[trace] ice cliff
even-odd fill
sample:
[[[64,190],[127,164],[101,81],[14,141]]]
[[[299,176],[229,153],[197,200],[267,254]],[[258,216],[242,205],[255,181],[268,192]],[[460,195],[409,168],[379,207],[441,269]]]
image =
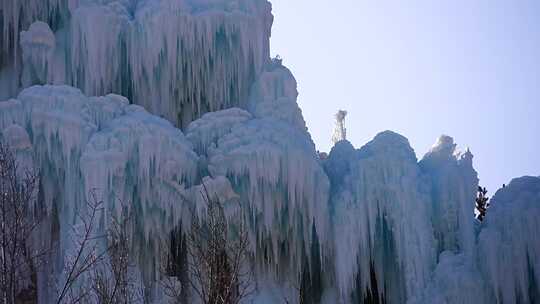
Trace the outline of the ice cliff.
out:
[[[0,137],[16,151],[19,162],[39,169],[41,180],[39,204],[48,214],[35,240],[55,244],[59,249],[46,270],[37,276],[41,303],[46,303],[57,291],[47,283],[51,275],[61,281],[63,261],[73,250],[69,228],[78,224],[77,213],[84,209],[93,189],[107,202],[98,230],[105,231],[109,218],[127,206],[135,213],[133,251],[138,253],[135,270],[156,304],[164,300],[156,281],[161,254],[160,237],[179,227],[189,231],[193,212],[200,212],[202,184],[225,201],[240,202],[240,212],[230,216],[242,216],[247,220],[258,291],[250,300],[255,303],[283,303],[285,298],[295,302],[302,279],[311,281],[310,302],[318,303],[535,303],[540,301],[540,177],[526,177],[515,180],[494,195],[488,215],[483,223],[476,222],[473,210],[478,180],[471,151],[459,152],[451,136],[442,136],[420,161],[404,136],[386,130],[358,150],[346,140],[337,142],[326,159],[320,159],[297,103],[296,79],[280,60],[269,58],[269,40],[272,21],[271,4],[264,0],[5,0],[0,3],[0,130]]]
[[[2,95],[12,95],[21,88],[34,84],[67,84],[80,88],[85,94],[96,95],[115,93],[129,97],[134,102],[143,106],[153,113],[165,117],[177,125],[183,127],[206,112],[219,110],[233,106],[246,107],[250,88],[255,79],[269,61],[269,40],[272,17],[270,4],[262,0],[222,1],[136,0],[113,1],[81,0],[5,0],[0,6],[2,37],[2,52],[0,68],[4,70],[4,87]],[[25,77],[13,77],[14,73]]]

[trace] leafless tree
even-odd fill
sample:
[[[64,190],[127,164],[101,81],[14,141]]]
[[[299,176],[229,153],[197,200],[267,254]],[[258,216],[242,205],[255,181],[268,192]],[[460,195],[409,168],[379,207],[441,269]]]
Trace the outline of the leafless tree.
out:
[[[75,248],[74,255],[66,256],[63,271],[66,275],[59,289],[55,303],[80,303],[94,294],[99,303],[133,303],[139,289],[134,287],[134,281],[128,272],[131,255],[129,247],[131,214],[122,212],[121,217],[112,217],[110,227],[105,234],[98,234],[96,228],[99,215],[104,211],[104,202],[98,198],[95,190],[90,192],[83,212],[77,214],[78,224],[72,227],[72,240]],[[2,304],[13,304],[25,300],[36,301],[36,277],[38,268],[50,258],[51,248],[32,244],[32,234],[40,224],[43,215],[35,203],[38,190],[39,178],[31,168],[20,168],[15,156],[9,147],[0,142],[0,300]],[[82,287],[80,279],[85,276],[95,283],[91,289]],[[105,239],[107,244],[103,246]]]
[[[477,218],[481,223],[485,217],[487,210],[489,207],[489,198],[487,195],[488,190],[484,187],[480,187],[479,185],[478,190],[477,198],[475,199],[476,203],[476,208],[478,212],[477,217]]]
[[[86,208],[85,212],[77,215],[80,224],[73,226],[72,231],[73,240],[75,243],[75,254],[72,256],[67,256],[64,271],[66,277],[60,288],[56,302],[58,304],[67,303],[72,304],[82,302],[90,296],[91,288],[84,288],[80,286],[80,279],[91,274],[95,267],[103,261],[108,252],[108,248],[100,249],[99,241],[106,237],[106,235],[101,235],[97,233],[96,224],[99,214],[103,212],[104,202],[98,198],[95,190],[89,193],[90,198],[86,203]]]
[[[0,142],[0,224],[1,228],[0,235],[0,296],[3,304],[15,303],[21,292],[27,293],[35,293],[35,284],[34,280],[37,267],[45,261],[45,256],[48,250],[34,246],[30,242],[32,234],[40,222],[41,215],[34,208],[39,180],[38,175],[34,173],[33,168],[27,168],[23,171],[9,147]]]
[[[226,218],[223,205],[217,196],[211,196],[203,183],[204,192],[202,193],[206,204],[206,217],[202,219],[194,217],[188,238],[187,247],[189,257],[188,261],[189,283],[203,304],[236,304],[250,295],[254,290],[252,269],[249,258],[249,240],[244,220],[235,220]]]
[[[129,271],[132,266],[134,255],[130,247],[132,235],[132,214],[129,206],[120,201],[121,205],[120,215],[111,217],[109,230],[107,228],[108,257],[95,267],[92,274],[92,286],[94,296],[97,302],[102,304],[123,303],[134,303],[142,300],[143,296],[143,292],[133,274]]]

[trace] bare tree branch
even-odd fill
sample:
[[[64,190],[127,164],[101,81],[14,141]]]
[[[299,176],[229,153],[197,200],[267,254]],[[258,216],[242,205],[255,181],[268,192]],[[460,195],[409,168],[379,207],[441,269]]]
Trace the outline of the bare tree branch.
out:
[[[82,224],[82,232],[78,231],[77,227],[72,227],[74,236],[76,237],[76,253],[72,261],[66,263],[65,271],[67,274],[65,281],[61,288],[56,301],[57,304],[66,303],[78,303],[89,295],[87,291],[82,291],[81,288],[76,288],[79,278],[86,274],[105,258],[108,252],[107,249],[99,251],[97,241],[104,237],[95,234],[95,223],[97,219],[98,213],[103,211],[104,202],[98,199],[95,189],[89,192],[90,199],[86,202],[87,210],[87,214],[77,214]]]
[[[107,232],[108,256],[92,273],[93,293],[98,303],[108,304],[117,303],[134,303],[142,300],[143,296],[142,288],[137,283],[137,279],[128,271],[133,265],[133,253],[130,248],[132,236],[132,213],[129,205],[117,199],[120,203],[121,208],[119,216],[113,215],[110,220],[109,228]]]
[[[202,196],[205,200],[206,206],[206,217],[201,219],[194,217],[188,239],[188,253],[189,257],[188,268],[190,285],[202,302],[206,304],[236,304],[248,296],[254,291],[252,267],[249,262],[249,240],[244,222],[241,218],[238,222],[226,218],[223,206],[218,197],[210,195],[204,183]],[[236,236],[231,233],[232,227],[236,228]]]
[[[51,250],[47,248],[41,248],[35,244],[30,244],[29,240],[41,221],[41,215],[36,212],[35,203],[39,180],[38,174],[34,173],[33,168],[20,168],[15,156],[9,147],[0,142],[0,224],[1,228],[0,235],[0,300],[5,304],[15,303],[19,295],[24,289],[26,294],[31,292],[26,287],[33,285],[32,278],[36,272],[36,268],[45,263],[44,256]],[[35,285],[31,288],[35,293]]]

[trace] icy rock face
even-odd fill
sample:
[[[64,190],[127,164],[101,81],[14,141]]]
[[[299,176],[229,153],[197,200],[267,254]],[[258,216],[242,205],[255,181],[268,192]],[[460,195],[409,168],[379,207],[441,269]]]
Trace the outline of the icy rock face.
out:
[[[274,280],[284,276],[295,282],[315,234],[321,245],[321,256],[330,257],[330,214],[328,208],[329,182],[316,156],[314,145],[307,133],[284,121],[273,119],[260,119],[243,110],[234,108],[207,114],[190,125],[186,137],[166,120],[151,115],[139,106],[129,104],[126,98],[113,94],[102,97],[86,97],[77,89],[65,86],[35,86],[25,90],[15,99],[0,103],[1,108],[2,136],[18,147],[34,145],[38,169],[48,178],[43,180],[43,195],[47,211],[51,216],[57,211],[60,230],[57,235],[47,237],[59,240],[59,252],[64,252],[63,259],[73,253],[71,227],[77,223],[77,214],[83,212],[93,190],[107,203],[102,217],[109,218],[120,213],[126,204],[136,212],[134,248],[144,248],[137,257],[138,269],[146,283],[151,280],[161,253],[158,240],[180,223],[189,228],[193,208],[203,218],[205,205],[202,182],[211,195],[217,195],[226,205],[228,218],[243,216],[248,220],[253,253],[262,277]],[[61,273],[61,265],[51,268],[52,273]],[[102,221],[99,229],[107,229],[107,221]],[[193,145],[199,153],[201,158],[194,151]],[[208,159],[201,164],[200,158]]]
[[[433,199],[433,216],[432,220],[437,246],[437,253],[449,250],[455,252],[464,252],[468,254],[474,254],[474,219],[471,215],[473,211],[478,181],[477,175],[472,166],[472,154],[468,151],[462,154],[456,153],[456,145],[451,137],[442,135],[420,163],[420,167],[430,178],[432,188],[431,192]]]
[[[273,20],[270,4],[264,0],[246,1],[210,1],[204,2],[190,1],[185,5],[188,9],[170,9],[170,5],[176,1],[146,1],[136,13],[134,22],[129,31],[127,41],[129,62],[133,76],[133,94],[135,102],[140,103],[152,112],[161,115],[183,127],[206,112],[237,106],[245,107],[250,88],[254,80],[268,60],[270,28]]]
[[[423,180],[414,152],[405,138],[397,134],[387,131],[378,135],[358,152],[351,160],[350,174],[345,177],[343,189],[331,198],[335,214],[333,218],[336,272],[337,282],[343,300],[347,302],[350,294],[355,288],[363,296],[365,290],[371,289],[370,270],[374,269],[378,282],[378,290],[374,291],[384,296],[386,301],[393,303],[401,303],[425,287],[435,263],[434,243],[430,217],[430,201],[429,192],[423,184]]]
[[[255,119],[242,110],[231,109],[206,115],[189,126],[187,137],[194,142],[200,151],[207,151],[208,163],[208,171],[211,176],[227,176],[231,181],[236,192],[240,195],[243,208],[249,223],[252,242],[256,256],[268,255],[265,267],[271,266],[275,270],[297,274],[301,265],[302,256],[309,247],[313,224],[322,242],[326,241],[329,224],[328,201],[329,185],[328,180],[317,160],[313,143],[305,133],[287,123],[273,119]]]
[[[108,123],[105,129],[92,135],[80,159],[80,163],[86,194],[96,187],[111,200],[117,199],[132,204],[139,212],[141,246],[147,246],[152,239],[156,239],[166,231],[172,230],[182,219],[189,219],[188,202],[186,198],[186,189],[195,182],[198,156],[193,152],[192,147],[179,130],[171,126],[169,122],[149,114],[137,105],[126,106],[121,116]],[[157,251],[147,257],[159,257]],[[152,242],[151,247],[156,249],[157,244]],[[120,212],[119,207],[110,212]]]
[[[11,121],[3,116],[10,116],[13,124],[3,128],[2,135],[18,147],[27,147],[31,141],[35,151],[36,166],[42,175],[44,202],[50,216],[57,210],[60,230],[59,235],[48,238],[59,238],[59,251],[68,255],[72,250],[70,227],[77,224],[77,214],[84,212],[90,191],[95,189],[99,198],[103,198],[106,206],[102,216],[106,218],[119,213],[124,203],[138,212],[134,215],[138,233],[133,246],[145,246],[147,250],[139,258],[139,267],[147,276],[155,266],[154,259],[158,257],[159,244],[156,237],[167,233],[184,218],[190,218],[186,208],[191,186],[196,182],[198,157],[180,130],[174,127],[167,121],[150,114],[138,106],[129,104],[126,98],[116,95],[101,97],[86,97],[78,89],[62,86],[35,86],[23,91],[16,100],[0,102],[0,106],[12,109],[0,112],[1,122]],[[22,112],[22,115],[11,115],[15,111]],[[103,221],[104,225],[99,228],[105,230],[107,221]],[[59,265],[56,271],[61,274],[62,270]]]
[[[127,70],[121,70],[127,68],[126,59],[122,56],[127,56],[124,35],[129,23],[130,16],[125,6],[119,2],[103,3],[94,3],[83,5],[74,10],[69,26],[69,42],[64,47],[66,55],[67,76],[64,83],[80,88],[87,95],[100,95],[108,93],[121,93],[127,96],[122,89],[128,85]]]
[[[485,287],[476,259],[477,250],[475,239],[473,210],[478,180],[477,175],[472,166],[472,153],[458,153],[452,137],[442,135],[419,163],[413,151],[404,137],[388,131],[380,134],[359,150],[355,150],[349,142],[343,141],[337,143],[323,164],[332,184],[331,208],[335,242],[335,268],[338,288],[343,301],[347,303],[351,293],[358,299],[366,298],[366,291],[379,294],[379,298],[389,302],[404,303],[483,303],[489,298],[486,294],[476,295],[477,290]]]
[[[540,220],[540,177],[524,177],[513,180],[508,186],[497,191],[491,201],[488,215],[482,225],[482,229],[479,236],[479,255],[480,267],[488,285],[495,299],[494,303],[537,303],[540,299]]]
[[[36,49],[36,39],[45,37],[42,22],[34,23],[22,36],[24,74],[29,74],[20,86],[45,83],[74,85],[89,95],[101,95],[109,93],[118,93],[128,97],[135,103],[142,105],[150,112],[163,117],[183,128],[204,113],[236,106],[246,108],[251,86],[269,61],[269,44],[270,30],[273,20],[270,3],[265,0],[181,1],[175,0],[75,1],[65,4],[66,0],[47,0],[31,11],[52,10],[66,20],[55,28],[57,54],[54,60],[46,60],[51,54],[50,50]],[[7,0],[12,6],[1,11],[5,18],[17,18],[9,14],[18,5],[11,0]],[[19,52],[11,46],[10,56],[5,55],[9,63]],[[9,37],[19,33],[13,28],[9,28]],[[35,17],[26,17],[34,22],[41,14],[36,13]],[[30,26],[30,21],[21,22],[21,26]],[[48,73],[43,71],[45,60],[47,64]],[[43,39],[38,41],[43,45]]]

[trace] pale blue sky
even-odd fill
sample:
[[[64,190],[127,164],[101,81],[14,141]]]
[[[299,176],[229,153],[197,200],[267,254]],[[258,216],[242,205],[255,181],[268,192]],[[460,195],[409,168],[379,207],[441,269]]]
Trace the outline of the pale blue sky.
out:
[[[362,146],[379,132],[387,129],[395,131],[407,137],[420,160],[441,133],[452,136],[460,148],[470,147],[475,156],[474,164],[480,176],[481,183],[489,188],[490,194],[514,177],[525,175],[540,175],[540,1],[486,1],[463,0],[453,1],[386,1],[338,0],[330,1],[308,0],[270,0],[273,4],[274,23],[271,42],[272,55],[279,54],[297,79],[300,105],[312,136],[319,150],[330,151],[333,126],[333,114],[340,108],[350,111],[347,121],[348,139],[357,147]]]

